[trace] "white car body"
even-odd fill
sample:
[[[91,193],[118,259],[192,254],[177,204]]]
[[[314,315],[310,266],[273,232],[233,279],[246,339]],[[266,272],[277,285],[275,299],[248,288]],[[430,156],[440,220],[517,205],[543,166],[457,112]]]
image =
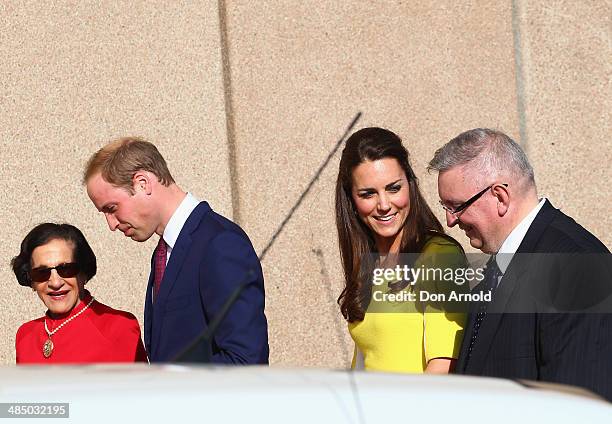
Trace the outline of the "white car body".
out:
[[[92,366],[7,366],[0,369],[0,403],[69,402],[69,421],[88,423],[177,423],[190,422],[213,423],[333,423],[462,423],[486,422],[516,424],[533,422],[552,423],[603,423],[612,421],[612,404],[592,396],[565,393],[550,389],[529,388],[517,382],[501,379],[455,376],[388,374],[383,373],[259,367],[225,367],[166,365],[96,365]],[[19,423],[40,422],[37,418],[19,418]]]

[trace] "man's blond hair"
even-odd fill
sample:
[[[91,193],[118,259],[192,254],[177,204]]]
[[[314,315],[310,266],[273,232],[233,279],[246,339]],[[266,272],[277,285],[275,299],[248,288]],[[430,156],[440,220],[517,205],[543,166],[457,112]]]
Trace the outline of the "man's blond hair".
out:
[[[161,184],[168,186],[175,182],[169,171],[165,160],[156,147],[151,143],[141,138],[135,137],[124,137],[112,141],[92,155],[87,163],[83,176],[83,184],[87,183],[90,178],[99,172],[104,180],[115,186],[124,188],[133,194],[133,185],[132,178],[137,171],[141,170],[150,172],[156,176]]]

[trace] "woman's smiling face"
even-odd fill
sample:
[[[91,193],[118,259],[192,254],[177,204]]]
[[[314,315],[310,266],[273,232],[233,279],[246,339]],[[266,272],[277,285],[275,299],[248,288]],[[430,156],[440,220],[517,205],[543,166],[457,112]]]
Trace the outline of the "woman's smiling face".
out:
[[[396,158],[384,158],[373,161],[365,161],[354,168],[352,174],[352,199],[359,217],[372,231],[380,253],[398,252],[400,246],[403,226],[410,209],[409,187],[406,175]]]
[[[81,297],[84,287],[84,279],[81,273],[70,277],[63,277],[58,273],[57,269],[52,269],[46,281],[33,281],[31,285],[48,309],[52,317],[61,316],[69,313],[78,303]],[[72,243],[62,239],[53,239],[45,244],[37,247],[33,251],[31,257],[31,270],[56,267],[63,264],[71,264],[74,260],[74,247]]]

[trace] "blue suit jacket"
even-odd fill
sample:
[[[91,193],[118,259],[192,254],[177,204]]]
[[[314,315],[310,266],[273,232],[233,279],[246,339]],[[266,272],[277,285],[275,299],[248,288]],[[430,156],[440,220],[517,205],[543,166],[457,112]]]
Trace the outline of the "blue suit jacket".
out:
[[[260,263],[248,237],[239,226],[214,212],[206,202],[201,202],[190,215],[182,229],[171,253],[156,301],[152,304],[152,291],[154,271],[150,273],[145,305],[145,344],[151,362],[164,362],[171,361],[198,337],[218,315],[221,308],[236,288],[246,281],[247,285],[214,334],[210,356],[211,362],[231,364],[267,364],[269,353],[266,318],[264,314],[264,282]]]

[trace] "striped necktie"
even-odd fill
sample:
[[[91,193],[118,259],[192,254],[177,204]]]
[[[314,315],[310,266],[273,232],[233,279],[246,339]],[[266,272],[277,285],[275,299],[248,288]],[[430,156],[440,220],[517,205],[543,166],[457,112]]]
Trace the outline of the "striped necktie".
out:
[[[158,294],[165,270],[166,266],[167,246],[166,242],[160,237],[158,244],[155,250],[154,257],[154,297],[153,295],[154,302],[157,298]]]
[[[491,303],[498,285],[499,278],[502,274],[498,266],[494,256],[492,256],[487,263],[483,282],[484,286],[483,293],[491,292]],[[482,301],[479,306],[476,318],[473,324],[472,335],[468,349],[467,358],[469,360],[477,339],[478,333],[484,319],[487,313],[487,307],[490,302]]]

